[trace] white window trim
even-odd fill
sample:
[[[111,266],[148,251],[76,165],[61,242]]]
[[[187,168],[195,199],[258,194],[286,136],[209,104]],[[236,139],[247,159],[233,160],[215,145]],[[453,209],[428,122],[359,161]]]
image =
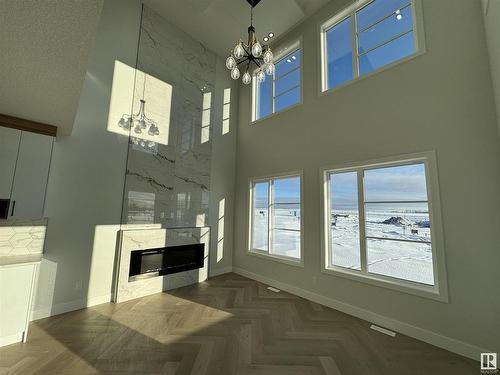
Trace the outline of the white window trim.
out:
[[[415,52],[407,57],[395,61],[371,72],[362,76],[358,75],[350,80],[332,88],[328,89],[327,53],[326,48],[326,33],[330,28],[339,23],[373,1],[374,0],[357,0],[351,5],[319,24],[319,45],[320,55],[318,71],[320,72],[319,77],[319,96],[325,95],[351,85],[360,81],[371,77],[394,67],[412,60],[426,52],[422,5],[421,0],[409,0],[412,5],[412,11]],[[353,64],[358,64],[356,51],[357,47],[355,38],[353,38]],[[356,26],[353,21],[353,33]]]
[[[361,162],[357,162],[320,168],[321,188],[322,220],[321,240],[322,246],[322,273],[334,275],[369,284],[448,303],[448,292],[443,235],[436,156],[434,151],[428,151],[413,154],[409,154]],[[433,269],[435,285],[432,286],[381,275],[349,269],[331,264],[330,257],[330,244],[329,211],[330,203],[328,174],[333,171],[338,172],[345,172],[396,165],[411,164],[422,161],[425,165],[428,200],[431,225],[431,237],[433,256]],[[362,263],[366,261],[366,253],[360,240]],[[365,194],[359,188],[358,180],[358,194]],[[364,227],[360,223],[360,231],[364,231]],[[363,213],[359,212],[360,218]]]
[[[272,113],[266,116],[257,118],[258,105],[257,107],[258,99],[258,83],[255,76],[258,69],[255,69],[252,75],[252,83],[251,108],[252,112],[251,119],[251,124],[254,124],[270,118],[278,114],[285,112],[302,104],[303,102],[303,61],[302,38],[300,38],[291,44],[287,44],[286,47],[278,48],[273,60],[274,64],[275,63],[294,50],[299,48],[300,60],[300,64],[299,68],[300,72],[300,101],[280,111],[275,112],[274,105],[274,97],[273,100],[273,106]],[[274,96],[274,86],[275,74],[274,72],[272,78],[273,80],[273,98]],[[266,79],[270,79],[271,77],[266,76]]]
[[[283,173],[257,177],[255,178],[250,178],[248,186],[249,188],[248,200],[249,204],[248,219],[247,253],[250,255],[272,260],[289,265],[301,267],[304,267],[304,215],[303,182],[303,171],[292,171]],[[253,200],[254,184],[260,182],[268,181],[272,179],[278,179],[285,178],[288,177],[300,177],[300,210],[301,214],[300,223],[300,257],[299,259],[273,254],[257,249],[252,248],[253,215],[254,213]],[[268,246],[271,247],[271,241],[269,237]],[[272,197],[269,195],[269,202],[271,202]],[[272,231],[268,227],[268,234]],[[268,213],[270,219],[271,215],[272,214]]]

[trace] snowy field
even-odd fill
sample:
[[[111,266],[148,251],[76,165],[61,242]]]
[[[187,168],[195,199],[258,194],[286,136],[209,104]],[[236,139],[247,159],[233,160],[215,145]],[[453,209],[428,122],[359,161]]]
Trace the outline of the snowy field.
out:
[[[368,272],[434,285],[431,244],[420,243],[397,241],[392,240],[431,241],[428,212],[406,212],[402,210],[378,210],[367,208],[366,215],[366,237],[377,237],[377,239],[367,238]],[[358,216],[357,211],[349,210],[332,210],[332,238],[333,264],[352,269],[360,269],[359,230]],[[273,242],[272,254],[296,258],[300,257],[300,232],[287,231],[279,229],[274,229],[272,234]],[[292,229],[300,229],[300,211],[296,209],[276,209],[273,228]],[[255,213],[254,248],[267,249],[267,232],[268,218],[266,209],[257,209]]]

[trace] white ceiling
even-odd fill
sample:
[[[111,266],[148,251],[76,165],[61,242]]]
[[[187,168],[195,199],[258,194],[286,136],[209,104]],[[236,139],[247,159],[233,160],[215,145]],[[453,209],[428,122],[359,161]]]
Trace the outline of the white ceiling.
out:
[[[43,0],[0,0],[0,113],[58,126],[58,134],[70,134],[73,124],[87,67],[88,58],[97,29],[100,14],[104,0]]]
[[[247,40],[247,28],[250,23],[250,5],[244,0],[144,0],[145,4],[154,10],[167,20],[183,30],[220,56],[227,56],[229,51],[240,38]],[[260,39],[272,31],[279,36],[329,2],[331,0],[262,0],[254,9],[254,26],[256,27],[257,35]]]

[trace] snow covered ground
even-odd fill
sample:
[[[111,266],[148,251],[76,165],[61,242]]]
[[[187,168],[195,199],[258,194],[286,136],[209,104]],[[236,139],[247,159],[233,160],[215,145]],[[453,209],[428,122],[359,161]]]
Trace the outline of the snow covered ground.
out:
[[[384,275],[431,285],[434,285],[431,244],[426,243],[391,241],[395,239],[431,242],[428,213],[389,209],[389,210],[366,209],[366,237],[377,237],[377,239],[367,238],[368,272]],[[332,240],[333,264],[352,269],[360,269],[359,230],[358,216],[357,211],[349,210],[332,210]],[[286,231],[278,229],[274,229],[272,234],[273,246],[270,252],[272,254],[300,258],[300,232]],[[255,229],[253,243],[255,248],[267,250],[267,230],[268,220],[267,209],[259,209],[255,212],[254,223]],[[283,208],[275,210],[276,217],[272,228],[295,229],[300,229],[300,211],[296,209],[287,209]]]

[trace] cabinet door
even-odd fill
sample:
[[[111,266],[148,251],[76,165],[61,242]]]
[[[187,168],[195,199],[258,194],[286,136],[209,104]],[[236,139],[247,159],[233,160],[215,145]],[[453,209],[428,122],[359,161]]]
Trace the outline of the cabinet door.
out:
[[[30,310],[31,292],[34,273],[34,265],[25,265],[0,267],[0,346],[10,344],[16,342],[20,342],[26,329],[26,324]]]
[[[16,169],[14,179],[11,200],[11,213],[14,218],[29,219],[39,218],[43,217],[43,211],[49,170],[53,143],[53,137],[27,132],[22,132]]]
[[[11,193],[17,158],[20,140],[21,132],[20,130],[13,129],[2,127],[0,127],[0,199],[8,199],[11,197]]]

